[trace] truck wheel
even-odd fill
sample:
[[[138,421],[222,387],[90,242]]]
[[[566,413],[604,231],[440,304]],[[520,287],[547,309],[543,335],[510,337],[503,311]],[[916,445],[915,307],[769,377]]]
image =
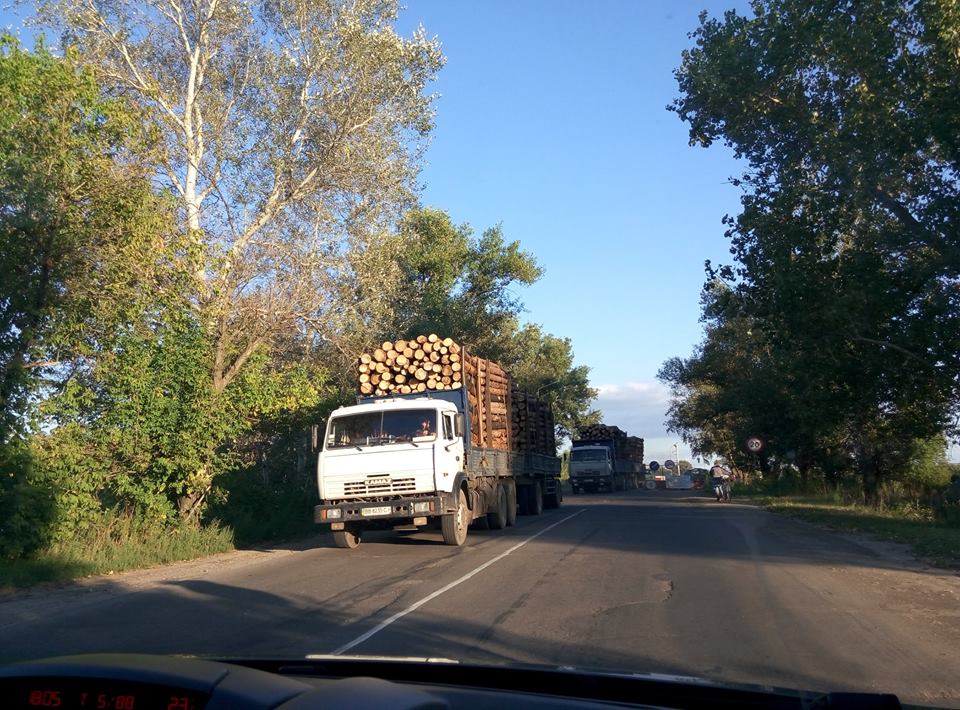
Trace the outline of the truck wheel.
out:
[[[542,484],[538,481],[527,489],[528,494],[527,509],[528,514],[533,515],[538,515],[542,514],[544,505]]]
[[[507,506],[507,525],[512,526],[516,524],[517,516],[517,489],[515,484],[511,483],[506,486]]]
[[[498,484],[496,491],[496,504],[497,508],[495,512],[487,514],[487,519],[490,529],[497,530],[501,530],[507,526],[508,505],[506,492],[503,486]]]
[[[546,496],[544,502],[544,507],[550,509],[556,509],[560,507],[561,501],[561,493],[559,483],[559,481],[554,491]]]
[[[332,531],[333,539],[334,543],[338,548],[351,549],[358,547],[361,541],[362,531],[358,528],[353,528],[349,529]]]
[[[445,544],[455,546],[462,546],[466,540],[469,521],[470,512],[467,506],[467,501],[462,489],[457,492],[457,509],[455,513],[441,517],[441,528],[442,534]]]

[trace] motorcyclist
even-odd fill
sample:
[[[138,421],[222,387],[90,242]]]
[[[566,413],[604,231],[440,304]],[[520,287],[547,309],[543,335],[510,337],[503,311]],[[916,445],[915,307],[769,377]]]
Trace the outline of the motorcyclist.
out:
[[[716,460],[710,470],[710,474],[712,478],[712,484],[715,495],[718,502],[729,498],[729,480],[732,475],[730,471],[718,460]]]

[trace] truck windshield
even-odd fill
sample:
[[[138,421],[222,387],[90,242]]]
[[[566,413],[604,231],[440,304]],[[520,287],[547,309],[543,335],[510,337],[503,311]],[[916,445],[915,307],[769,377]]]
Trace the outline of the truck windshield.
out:
[[[431,409],[380,411],[339,417],[332,419],[326,443],[327,449],[406,442],[430,441],[436,438],[437,411]]]
[[[607,451],[604,449],[572,449],[571,460],[576,462],[605,461],[607,460]]]

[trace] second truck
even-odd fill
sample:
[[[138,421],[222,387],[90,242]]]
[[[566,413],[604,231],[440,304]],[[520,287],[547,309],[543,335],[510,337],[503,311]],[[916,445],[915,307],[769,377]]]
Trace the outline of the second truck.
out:
[[[438,524],[445,544],[459,546],[465,542],[469,525],[481,523],[496,530],[514,524],[517,513],[536,514],[559,505],[562,500],[553,416],[548,406],[514,386],[510,376],[496,363],[472,355],[450,339],[431,334],[386,343],[358,361],[359,403],[334,410],[328,421],[316,472],[320,501],[313,518],[330,529],[337,547],[357,547],[366,531],[380,529],[413,530]]]
[[[569,474],[572,491],[578,493],[585,491],[617,491],[637,487],[643,471],[643,438],[629,436],[618,427],[600,424],[585,427],[579,432],[580,436],[572,442],[569,461]]]

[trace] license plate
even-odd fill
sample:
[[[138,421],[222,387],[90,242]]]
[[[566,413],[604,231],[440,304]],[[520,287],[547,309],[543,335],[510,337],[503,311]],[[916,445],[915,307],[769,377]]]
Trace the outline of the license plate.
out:
[[[374,507],[364,508],[360,511],[362,516],[370,516],[387,515],[392,512],[392,506],[382,506],[380,507]]]

